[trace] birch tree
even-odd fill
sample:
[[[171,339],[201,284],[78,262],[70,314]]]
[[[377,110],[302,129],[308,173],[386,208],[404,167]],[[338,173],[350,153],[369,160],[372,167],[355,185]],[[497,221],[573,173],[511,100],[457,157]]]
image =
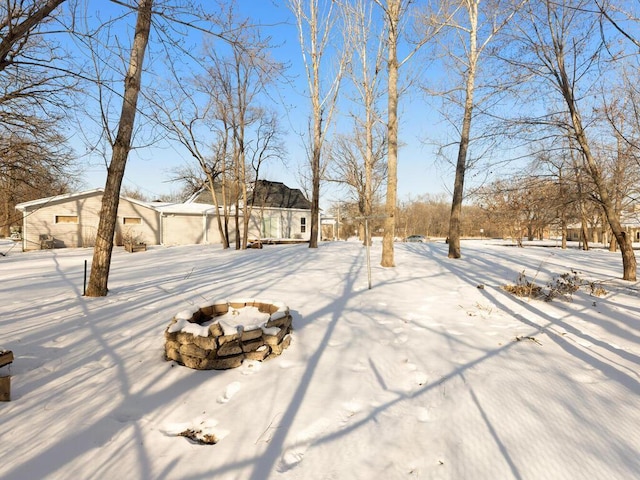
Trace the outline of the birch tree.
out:
[[[420,35],[418,41],[407,44],[411,47],[406,55],[400,59],[398,53],[398,48],[401,40],[402,28],[409,19],[409,8],[414,2],[410,0],[374,0],[383,12],[384,22],[387,34],[386,42],[387,58],[386,64],[387,76],[387,139],[388,144],[387,163],[387,178],[385,208],[385,222],[382,247],[381,266],[386,267],[394,267],[394,241],[396,225],[396,212],[398,200],[397,190],[398,174],[398,113],[399,91],[399,69],[404,65],[429,41],[442,30],[443,26],[448,24],[446,11],[438,2],[438,7],[431,15],[438,18],[444,15],[445,20],[430,24]]]
[[[309,248],[317,248],[319,233],[319,204],[322,167],[322,153],[327,133],[334,113],[346,57],[346,49],[336,60],[336,70],[329,74],[327,54],[338,15],[334,0],[288,0],[289,8],[295,16],[306,76],[308,92],[311,103],[311,120],[309,144],[311,175],[311,221]]]
[[[371,218],[374,198],[382,180],[386,177],[386,167],[381,166],[386,149],[386,134],[381,135],[378,126],[382,124],[378,104],[382,96],[384,37],[384,24],[376,15],[376,10],[370,1],[356,0],[352,2],[344,2],[342,8],[344,21],[345,37],[350,52],[349,67],[346,71],[355,91],[353,100],[356,106],[352,115],[355,123],[351,144],[345,136],[338,140],[337,146],[343,161],[337,160],[340,170],[347,174],[341,178],[349,179],[348,183],[355,189],[361,217]],[[371,233],[369,230],[364,240],[365,244],[371,244]],[[361,163],[364,175],[360,176],[357,170]],[[361,158],[362,162],[357,161],[357,157]]]

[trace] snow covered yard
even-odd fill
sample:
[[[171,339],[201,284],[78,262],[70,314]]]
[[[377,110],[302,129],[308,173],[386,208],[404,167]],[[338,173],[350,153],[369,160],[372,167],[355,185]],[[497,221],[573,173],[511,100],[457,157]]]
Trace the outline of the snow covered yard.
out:
[[[321,479],[623,479],[640,477],[640,285],[621,281],[620,253],[530,247],[521,249],[490,241],[463,242],[463,260],[449,260],[445,243],[396,244],[396,269],[379,268],[380,244],[372,248],[373,288],[368,291],[365,251],[357,242],[327,243],[312,251],[303,245],[269,246],[262,250],[224,251],[217,246],[157,247],[133,255],[117,249],[112,264],[108,298],[82,298],[83,262],[91,259],[91,250],[73,249],[11,254],[0,258],[0,347],[13,350],[12,402],[0,404],[0,479]],[[240,368],[223,371],[196,371],[163,360],[164,330],[175,313],[206,301],[237,296],[284,301],[291,309],[294,327],[292,344],[282,355],[266,362],[246,362]],[[608,294],[598,298],[581,288],[570,301],[558,299],[548,302],[513,297],[500,287],[515,283],[520,272],[541,285],[573,269],[585,280],[603,281]],[[177,435],[187,428],[213,434],[221,440],[215,445],[199,445]]]

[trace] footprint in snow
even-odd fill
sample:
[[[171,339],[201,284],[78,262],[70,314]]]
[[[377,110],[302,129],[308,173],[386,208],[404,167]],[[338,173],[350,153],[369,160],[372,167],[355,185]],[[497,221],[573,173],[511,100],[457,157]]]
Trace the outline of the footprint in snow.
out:
[[[418,386],[423,386],[428,383],[428,376],[424,372],[416,371],[415,373],[414,371],[413,379],[414,383]]]
[[[450,329],[448,329],[447,332],[449,335],[460,336],[464,335],[464,333],[456,330]]]
[[[286,359],[281,359],[283,360],[278,362],[279,366],[279,368],[283,369],[287,369],[295,367],[299,365],[298,363],[290,361]]]
[[[240,370],[242,375],[251,375],[256,373],[260,371],[262,367],[262,362],[257,361],[253,360],[246,360],[241,364]]]
[[[398,335],[394,340],[394,343],[397,344],[403,344],[407,342],[409,338],[408,335],[404,334],[400,334],[402,335]]]
[[[421,388],[428,383],[428,376],[423,372],[418,371],[414,371],[411,375],[408,376],[406,387],[406,392],[412,392],[417,390]]]
[[[415,413],[416,411],[416,417],[419,422],[424,423],[431,421],[431,417],[430,413],[428,409],[424,407],[417,407]]]
[[[304,430],[297,436],[293,446],[286,449],[280,460],[278,467],[279,472],[286,472],[294,467],[302,461],[307,450],[312,443],[316,440],[326,431],[330,424],[330,422],[326,419],[320,419]]]
[[[363,406],[359,402],[355,401],[349,401],[351,402],[346,402],[342,404],[343,410],[340,415],[341,417],[341,421],[343,424],[348,422],[351,418],[362,410]]]
[[[233,382],[227,386],[225,390],[224,394],[217,398],[217,402],[223,404],[229,402],[234,395],[240,390],[241,386],[241,382]]]
[[[570,374],[569,377],[574,381],[578,383],[587,384],[593,384],[601,382],[602,378],[596,372],[591,369],[587,369],[580,372]]]
[[[366,370],[367,368],[365,364],[362,362],[360,361],[351,366],[351,371],[356,372],[362,372]]]
[[[121,423],[125,423],[139,420],[142,416],[142,411],[136,407],[130,406],[124,406],[120,408],[112,415],[115,420]]]

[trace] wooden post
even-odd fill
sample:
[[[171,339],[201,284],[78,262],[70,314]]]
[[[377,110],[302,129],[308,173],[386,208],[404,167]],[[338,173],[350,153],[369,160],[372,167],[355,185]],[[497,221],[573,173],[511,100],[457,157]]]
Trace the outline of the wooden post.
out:
[[[0,378],[0,402],[6,402],[10,401],[10,384],[11,376],[4,376]]]
[[[9,350],[0,350],[0,367],[7,365],[13,362],[14,358],[13,352]]]
[[[10,401],[10,382],[11,376],[7,375],[2,375],[4,376],[0,376],[0,402],[6,402]],[[13,352],[8,350],[0,350],[0,367],[11,364],[14,358]]]

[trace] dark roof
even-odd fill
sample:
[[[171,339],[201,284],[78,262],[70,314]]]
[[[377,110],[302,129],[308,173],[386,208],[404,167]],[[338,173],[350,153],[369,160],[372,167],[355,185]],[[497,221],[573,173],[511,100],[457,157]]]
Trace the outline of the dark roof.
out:
[[[308,210],[311,209],[311,204],[299,189],[292,189],[281,182],[275,182],[264,180],[259,180],[255,183],[254,191],[248,192],[249,202],[255,207],[302,209]],[[213,200],[210,192],[206,187],[192,197],[192,202],[197,203],[213,204]],[[217,191],[220,202],[221,192]],[[251,195],[255,192],[255,195]]]
[[[292,189],[281,182],[273,182],[265,180],[259,180],[255,183],[253,199],[253,205],[260,207],[284,208],[299,209],[311,209],[311,204],[299,189]]]

